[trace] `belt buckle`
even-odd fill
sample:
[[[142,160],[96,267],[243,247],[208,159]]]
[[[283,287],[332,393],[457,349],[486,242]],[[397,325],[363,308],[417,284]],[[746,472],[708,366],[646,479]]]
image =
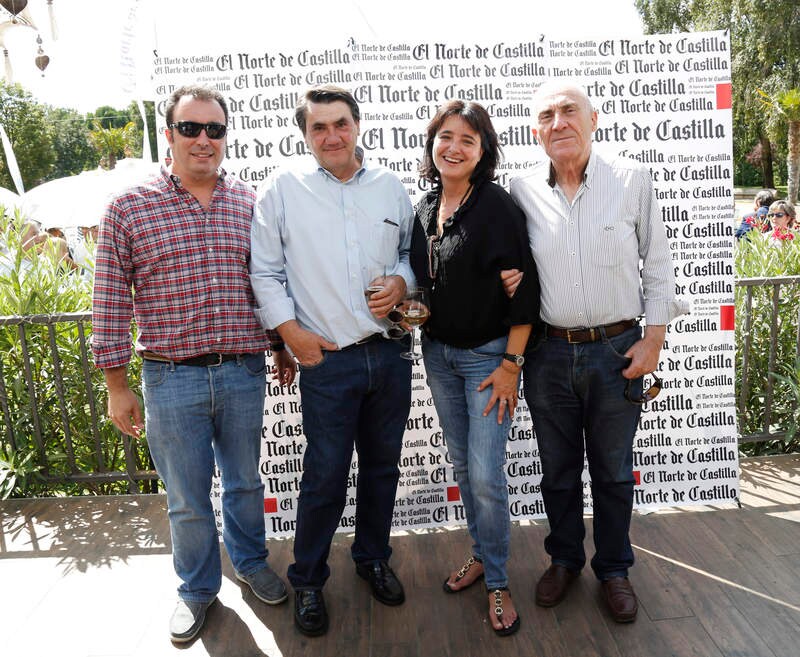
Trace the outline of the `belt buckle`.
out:
[[[578,340],[573,340],[572,337],[573,332],[577,333],[583,329],[570,330],[572,329],[566,329],[567,339],[568,343],[571,344],[576,344],[581,342]]]
[[[223,363],[223,354],[221,353],[217,353],[213,354],[210,354],[217,357],[217,362],[208,363],[208,365],[206,366],[213,367],[218,367],[222,365]]]

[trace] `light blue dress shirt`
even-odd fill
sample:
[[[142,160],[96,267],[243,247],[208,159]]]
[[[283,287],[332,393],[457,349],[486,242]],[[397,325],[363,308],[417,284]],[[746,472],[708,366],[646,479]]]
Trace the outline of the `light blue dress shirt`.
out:
[[[361,167],[349,181],[342,182],[311,159],[306,159],[302,165],[276,173],[259,189],[251,232],[251,280],[257,303],[256,315],[264,328],[274,328],[289,320],[296,319],[300,326],[344,347],[375,333],[384,332],[390,324],[376,319],[369,311],[364,291],[371,280],[380,275],[401,275],[410,288],[415,280],[408,261],[413,221],[413,208],[404,186],[389,170],[363,162]]]

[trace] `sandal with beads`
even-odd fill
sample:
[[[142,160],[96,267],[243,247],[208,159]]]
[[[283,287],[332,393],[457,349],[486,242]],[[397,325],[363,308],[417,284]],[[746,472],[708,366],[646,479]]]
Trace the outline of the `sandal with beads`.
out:
[[[494,595],[494,613],[498,620],[502,622],[503,608],[503,591],[508,591],[507,586],[490,592]],[[511,625],[497,629],[492,624],[492,628],[498,636],[509,636],[517,632],[521,626],[519,613]]]
[[[471,556],[462,566],[458,572],[454,581],[454,583],[461,581],[466,575],[470,568],[482,562],[473,556]],[[470,584],[458,589],[453,589],[449,584],[449,577],[444,581],[443,590],[447,593],[452,594],[459,593],[465,590],[481,579],[485,575],[481,572]]]

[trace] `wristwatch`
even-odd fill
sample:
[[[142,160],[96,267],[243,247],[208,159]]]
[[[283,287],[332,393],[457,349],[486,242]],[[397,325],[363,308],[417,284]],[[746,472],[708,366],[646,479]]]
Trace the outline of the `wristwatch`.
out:
[[[513,363],[519,367],[521,367],[524,365],[525,359],[524,355],[519,355],[507,353],[503,353],[503,358],[508,361]]]

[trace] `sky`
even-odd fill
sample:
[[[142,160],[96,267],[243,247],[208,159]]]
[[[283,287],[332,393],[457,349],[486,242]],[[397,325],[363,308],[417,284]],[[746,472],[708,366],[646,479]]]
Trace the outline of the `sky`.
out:
[[[561,0],[556,2],[541,0],[403,0],[399,3],[380,0],[305,0],[301,2],[262,0],[52,0],[58,37],[52,38],[45,0],[28,0],[28,9],[43,39],[42,48],[51,59],[43,75],[34,65],[37,49],[34,30],[16,25],[2,32],[4,44],[10,53],[14,81],[20,83],[42,102],[87,113],[102,105],[123,108],[138,95],[143,99],[151,98],[149,75],[152,52],[160,48],[173,52],[183,47],[196,51],[199,44],[208,43],[211,51],[221,42],[259,49],[288,45],[340,44],[350,36],[360,40],[417,40],[486,41],[522,39],[541,34],[556,37],[608,37],[642,35],[642,26],[632,0]],[[123,46],[131,56],[128,60],[136,62],[137,75],[121,78]],[[131,91],[123,91],[124,81]]]

